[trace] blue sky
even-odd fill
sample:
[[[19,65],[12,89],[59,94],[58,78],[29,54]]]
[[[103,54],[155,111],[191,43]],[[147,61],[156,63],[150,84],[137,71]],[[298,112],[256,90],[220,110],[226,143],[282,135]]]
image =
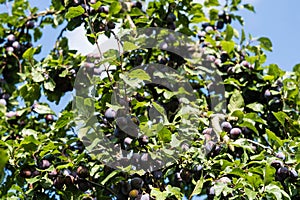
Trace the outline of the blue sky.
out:
[[[245,31],[255,37],[259,37],[263,36],[268,37],[273,41],[273,52],[268,53],[267,64],[274,63],[278,64],[283,70],[291,71],[294,65],[300,63],[300,41],[298,32],[300,29],[300,14],[299,10],[300,6],[300,1],[298,0],[281,1],[277,0],[244,0],[244,2],[251,3],[255,6],[256,13],[245,11],[238,12],[244,17],[245,23]],[[92,51],[93,47],[87,43],[82,43],[85,39],[83,30],[77,30],[74,34],[68,33],[66,34],[72,42],[70,46],[78,50],[83,53],[87,53]],[[44,45],[44,50],[46,51],[50,49],[54,44],[55,37],[53,37],[54,31],[49,27],[45,29],[43,38],[38,42]],[[32,4],[37,6],[42,9],[47,7],[50,3],[50,1],[42,0],[29,0]],[[60,34],[58,30],[56,35]]]

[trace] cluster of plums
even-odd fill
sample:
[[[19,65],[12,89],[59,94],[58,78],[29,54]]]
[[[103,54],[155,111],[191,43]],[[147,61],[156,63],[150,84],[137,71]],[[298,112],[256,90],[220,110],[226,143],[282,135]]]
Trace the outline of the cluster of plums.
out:
[[[143,193],[142,190],[143,185],[144,187],[144,182],[142,178],[138,177],[134,177],[126,181],[120,181],[118,184],[117,189],[118,187],[118,192],[120,196],[119,198],[122,199],[127,199],[129,196],[131,199],[144,200],[149,200],[150,198],[149,194],[147,193]]]
[[[79,190],[84,191],[86,191],[91,188],[91,183],[86,180],[90,175],[89,169],[85,166],[84,165],[80,165],[76,170],[72,171],[68,169],[58,170],[55,169],[49,172],[46,173],[48,173],[48,177],[53,181],[53,185],[56,189],[61,190],[65,186],[67,187],[72,186],[76,186]],[[20,171],[20,176],[24,178],[32,178],[36,176],[41,174],[40,170],[44,170],[48,169],[51,165],[50,161],[46,159],[44,159],[40,161],[36,167],[35,166],[23,167]]]
[[[85,2],[88,4],[85,4],[84,0],[73,0],[70,4],[65,6],[67,7],[74,6],[81,6],[85,11],[87,13],[82,15],[83,19],[84,18],[88,15],[85,14],[92,15],[100,14],[103,15],[107,15],[109,12],[109,6],[103,5],[101,5],[98,9],[94,9],[94,7],[90,5],[93,4],[97,3],[97,1],[95,0],[89,0]],[[116,25],[113,21],[106,21],[104,24],[100,18],[99,19],[99,20],[94,21],[94,27],[93,27],[96,32],[104,31],[108,31],[113,29],[117,26]],[[131,8],[135,8],[142,9],[142,3],[138,1],[134,2],[130,2],[130,5],[125,4],[125,3],[121,5],[128,7],[129,5],[130,7]],[[64,1],[62,1],[62,4],[65,5]],[[77,18],[73,19],[76,20],[76,19]]]
[[[281,181],[282,183],[285,179],[289,178],[291,182],[295,182],[298,178],[298,174],[296,170],[294,169],[290,169],[286,166],[284,165],[283,161],[285,160],[285,156],[284,153],[280,152],[278,152],[277,154],[276,152],[276,157],[280,159],[281,160],[275,160],[271,162],[271,166],[275,168],[276,169],[275,178],[277,181]]]
[[[218,20],[215,25],[210,23],[211,22],[206,22],[202,24],[202,29],[198,34],[198,38],[199,36],[200,41],[204,41],[206,34],[208,34],[212,32],[217,29],[221,30],[222,29],[223,29],[225,24],[230,24],[232,20],[230,14],[224,11],[223,11],[218,14]]]
[[[7,103],[10,97],[10,95],[2,90],[2,88],[0,88],[0,104],[4,106],[7,106]]]
[[[13,53],[17,55],[17,56],[21,56],[26,50],[32,46],[33,45],[29,42],[23,44],[23,43],[18,42],[15,35],[13,34],[9,34],[6,39],[5,48],[6,52],[9,53]]]
[[[175,30],[176,28],[176,23],[175,25],[176,18],[175,14],[173,12],[169,12],[171,13],[168,13],[166,17],[167,27],[168,29]]]
[[[5,48],[6,52],[9,53],[13,53],[17,55],[17,56],[21,56],[26,50],[32,46],[33,45],[29,42],[24,43],[20,42],[16,36],[17,35],[10,33],[12,34],[7,35],[6,39]],[[27,29],[31,29],[34,28],[35,24],[34,21],[30,21],[26,22],[25,26]]]
[[[282,106],[283,106],[283,102],[282,102],[280,94],[274,95],[272,93],[270,89],[266,89],[263,94],[264,97],[268,104],[268,106],[271,111],[277,111],[281,110]],[[275,92],[278,92],[282,89],[281,88],[279,85],[277,88],[273,88]]]

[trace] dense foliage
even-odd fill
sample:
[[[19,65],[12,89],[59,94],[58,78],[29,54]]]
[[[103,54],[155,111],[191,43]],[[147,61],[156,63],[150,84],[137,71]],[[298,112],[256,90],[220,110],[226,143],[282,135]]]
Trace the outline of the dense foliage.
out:
[[[285,72],[275,64],[265,65],[267,51],[272,51],[272,42],[266,37],[254,38],[243,31],[243,18],[236,13],[241,9],[254,10],[253,6],[238,0],[205,0],[203,4],[187,0],[160,0],[141,2],[106,0],[52,0],[51,6],[42,12],[25,0],[0,0],[1,8],[8,8],[0,12],[0,64],[1,68],[0,95],[0,196],[5,199],[180,199],[198,196],[210,199],[300,199],[300,184],[298,176],[300,169],[300,139],[299,98],[300,65],[296,65],[291,72]],[[91,43],[101,47],[101,41],[97,39],[102,35],[118,39],[118,30],[154,27],[168,29],[158,41],[159,48],[135,48],[134,42],[120,43],[125,53],[115,50],[104,53],[99,50],[97,56],[84,56],[69,48],[69,40],[63,35],[67,31],[72,31],[81,26],[86,30],[86,36]],[[112,166],[120,166],[116,169],[100,161],[97,156],[88,153],[85,138],[78,135],[77,126],[78,116],[89,122],[82,128],[89,128],[96,118],[107,140],[129,152],[135,152],[134,156],[125,158]],[[178,40],[183,34],[193,42],[185,52],[193,52],[193,48],[200,48],[204,59],[188,59],[167,50],[168,46],[180,47]],[[43,35],[43,29],[50,25],[58,37],[51,52],[39,61],[36,57],[44,47],[35,45]],[[165,71],[149,66],[144,72],[132,69],[149,63],[158,63],[174,70],[181,77],[176,77],[180,86],[182,76],[192,88],[181,87],[176,91],[170,89],[172,80]],[[225,91],[220,101],[226,104],[226,114],[214,121],[217,112],[213,104],[217,95],[213,88],[222,85]],[[77,90],[76,97],[57,116],[50,106],[50,101],[59,104],[68,100],[64,94],[72,92],[75,84]],[[155,157],[155,150],[162,148],[165,152],[178,145],[177,159],[168,165],[159,156]],[[78,73],[99,75],[95,80],[95,95],[91,97],[86,85],[92,80],[83,78],[77,83]],[[133,168],[136,163],[147,165],[154,157],[158,166],[166,166],[153,171]],[[131,87],[117,101],[113,95],[117,88],[123,88],[122,80]],[[165,76],[160,81],[165,84],[151,83],[150,75],[158,71]],[[183,93],[194,93],[195,101],[180,98]],[[90,120],[90,105],[94,105],[95,117]],[[189,141],[180,140],[180,133],[188,135]],[[223,81],[216,83],[212,76],[221,76]],[[199,110],[196,118],[191,117],[193,109]],[[105,61],[108,67],[104,69],[99,67]],[[134,125],[132,129],[126,129],[128,124]],[[189,104],[191,111],[184,109]],[[220,123],[216,128],[213,123]],[[119,115],[123,120],[117,121]],[[187,123],[193,126],[186,128]]]

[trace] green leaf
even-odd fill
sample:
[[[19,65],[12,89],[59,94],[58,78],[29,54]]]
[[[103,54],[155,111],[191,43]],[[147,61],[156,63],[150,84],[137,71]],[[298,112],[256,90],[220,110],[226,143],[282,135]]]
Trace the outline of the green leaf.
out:
[[[44,88],[47,90],[52,91],[54,91],[56,83],[55,85],[55,83],[52,79],[48,79],[47,81],[42,84],[44,84]]]
[[[256,199],[257,192],[254,191],[247,188],[245,188],[245,193],[247,196],[249,200],[253,200]]]
[[[230,41],[232,38],[234,34],[234,30],[231,25],[228,24],[226,28],[226,35],[225,39],[226,41]]]
[[[183,196],[180,190],[180,188],[176,187],[172,187],[171,185],[167,185],[166,189],[166,193],[167,191],[169,195],[167,196],[175,196],[177,200],[178,199],[182,199]]]
[[[283,141],[278,137],[277,137],[275,133],[268,129],[266,129],[266,133],[269,141],[272,140],[270,141],[274,141],[278,143],[278,146],[282,146],[283,145]]]
[[[236,44],[232,41],[221,41],[221,43],[222,49],[228,53],[230,53],[234,50],[234,46]]]
[[[232,112],[234,112],[236,110],[243,110],[243,108],[245,104],[244,105],[244,100],[240,92],[241,91],[235,90],[231,97],[229,102],[228,109]]]
[[[135,44],[127,41],[125,41],[123,46],[123,50],[126,51],[124,52],[134,50],[138,48]]]
[[[251,12],[255,13],[255,10],[253,5],[249,4],[244,4],[243,7],[250,11],[253,11]]]
[[[272,112],[273,114],[276,118],[281,124],[281,125],[285,127],[285,124],[286,120],[290,119],[289,118],[287,114],[281,111],[277,112]]]
[[[73,114],[70,112],[65,111],[63,112],[62,113],[60,118],[59,116],[59,118],[55,124],[55,128],[58,129],[62,128],[69,124],[70,122],[73,118]]]
[[[0,148],[0,180],[2,180],[3,176],[4,168],[9,158],[8,157],[7,151],[3,149]]]
[[[140,69],[136,69],[131,71],[130,71],[128,76],[133,79],[136,79],[134,78],[141,80],[151,81],[151,78],[144,70]]]
[[[33,70],[31,74],[32,76],[32,80],[35,82],[40,82],[44,81],[44,76],[39,71],[35,70]]]
[[[204,5],[206,6],[204,7],[218,6],[220,5],[218,0],[205,0]]]
[[[172,132],[168,129],[165,127],[164,127],[158,132],[158,136],[159,140],[167,143],[171,141],[172,137]]]
[[[162,115],[165,116],[165,111],[164,107],[155,102],[152,103],[152,104],[157,111]]]
[[[70,7],[68,11],[65,16],[68,20],[69,19],[77,17],[83,14],[85,11],[82,6],[79,6],[75,7]]]
[[[155,199],[158,200],[165,200],[168,196],[169,195],[165,192],[161,192],[160,189],[156,188],[153,188],[151,191],[150,195],[156,197]]]
[[[203,173],[200,178],[197,182],[195,187],[192,193],[189,198],[190,200],[194,195],[201,194],[204,182]]]
[[[120,3],[121,2],[115,1],[110,5],[109,9],[109,13],[113,15],[116,14],[118,14],[120,11],[122,7]]]
[[[270,39],[266,37],[261,37],[257,40],[260,41],[260,46],[264,49],[270,51],[272,51],[272,43]]]
[[[276,170],[271,166],[269,165],[265,165],[265,168],[263,172],[265,173],[263,174],[264,180],[264,184],[267,185],[271,183],[274,179],[274,175]]]
[[[109,174],[101,183],[101,185],[105,185],[107,181],[108,181],[117,174],[119,173],[119,170],[115,170]]]
[[[218,14],[219,10],[215,9],[210,9],[209,14],[210,21],[211,20],[218,20]]]
[[[259,112],[263,113],[263,109],[264,107],[262,104],[258,103],[250,103],[252,104],[247,104],[249,105],[245,106],[257,112]]]
[[[36,49],[32,47],[31,47],[25,51],[22,56],[24,59],[28,59],[28,60],[33,58],[34,52],[35,54]]]
[[[271,184],[270,184],[265,187],[265,191],[270,194],[274,195],[277,200],[282,200],[283,198],[282,199],[282,194],[288,199],[290,199],[289,195],[284,191],[280,189],[277,185]]]
[[[244,29],[242,29],[242,32],[240,44],[244,44],[243,43],[246,39],[246,37]]]
[[[26,136],[22,142],[21,141],[20,146],[22,146],[25,150],[26,151],[32,151],[36,150],[37,146],[41,143],[38,140],[37,141],[33,135],[28,135],[30,136]]]
[[[50,108],[48,105],[44,105],[39,104],[35,105],[33,110],[39,114],[55,114]]]
[[[280,69],[278,65],[274,64],[270,64],[268,67],[268,75],[270,75],[274,76],[274,79],[276,79],[284,75],[285,73],[284,71]]]

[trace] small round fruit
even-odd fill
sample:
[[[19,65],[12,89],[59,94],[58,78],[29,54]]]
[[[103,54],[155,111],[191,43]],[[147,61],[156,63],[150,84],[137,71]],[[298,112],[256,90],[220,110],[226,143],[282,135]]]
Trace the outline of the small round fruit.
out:
[[[271,162],[271,166],[277,169],[280,169],[278,168],[283,167],[283,165],[282,161],[276,160],[275,160]]]
[[[217,180],[217,182],[226,183],[226,184],[231,183],[231,181],[228,177],[224,176],[226,177],[223,177]]]
[[[175,30],[176,28],[176,24],[173,22],[167,24],[167,28],[171,30]]]
[[[91,188],[91,186],[89,182],[82,180],[81,179],[78,183],[78,186],[79,190],[83,191],[84,192]]]
[[[163,177],[162,171],[159,170],[157,171],[152,172],[155,179],[159,179]]]
[[[230,132],[232,128],[232,126],[229,122],[223,121],[225,122],[222,122],[221,126],[222,130],[226,132]]]
[[[265,89],[264,96],[265,98],[269,100],[270,99],[272,95],[269,89],[267,89],[266,91]]]
[[[281,181],[285,180],[289,175],[289,171],[288,168],[284,167],[281,167],[277,170],[276,175],[277,173],[277,178]]]
[[[224,19],[223,18],[224,22],[224,23],[229,24],[232,22],[231,16],[227,14],[226,15]]]
[[[210,23],[206,22],[202,24],[202,28],[204,29],[209,26],[211,26]]]
[[[129,197],[132,198],[136,198],[138,196],[139,192],[138,190],[134,189],[129,192]]]
[[[111,21],[110,20],[107,24],[108,29],[114,29],[115,27],[115,23]]]
[[[198,164],[199,165],[195,165],[193,169],[194,172],[198,172],[202,170],[203,168],[203,166]]]
[[[36,170],[35,169],[32,173],[32,177],[35,177],[41,174],[40,171]]]
[[[132,2],[132,8],[136,8],[134,7],[141,9],[142,9],[142,3],[138,1],[136,2]]]
[[[132,143],[133,139],[129,137],[127,137],[124,139],[124,143],[127,145],[130,145]]]
[[[222,21],[218,21],[216,25],[216,28],[220,30],[224,28],[224,22]]]
[[[280,159],[285,160],[285,156],[283,152],[278,152],[277,154],[276,152],[276,157]]]
[[[230,136],[234,138],[237,138],[242,132],[240,128],[232,128],[230,131]]]
[[[30,29],[34,28],[35,24],[34,21],[28,21],[25,26],[26,26],[26,28]]]
[[[103,13],[108,14],[109,12],[109,8],[106,6],[100,6],[98,10],[99,13]]]
[[[213,141],[208,141],[205,145],[205,149],[207,154],[213,151],[216,145],[215,144]]]
[[[85,178],[89,177],[89,171],[87,167],[83,166],[79,166],[76,171],[78,176],[78,177],[83,178]]]
[[[244,60],[245,61],[243,61],[239,64],[244,67],[249,68],[250,66],[249,62],[248,62]]]
[[[12,44],[12,47],[17,50],[19,50],[21,47],[20,43],[18,41],[14,41]]]
[[[54,171],[48,172],[48,177],[52,179],[53,178],[55,178],[58,174],[58,173],[56,169],[52,170]]]
[[[214,29],[212,26],[208,26],[205,28],[205,32],[209,33],[215,30]]]
[[[30,178],[32,174],[31,170],[28,168],[23,168],[20,172],[20,176],[24,178]]]
[[[63,176],[67,176],[71,175],[72,172],[68,169],[65,169],[60,172]]]
[[[223,61],[219,58],[217,58],[214,62],[215,65],[217,66],[221,66],[222,62]]]
[[[174,13],[169,13],[167,16],[166,21],[169,23],[174,22],[176,19],[176,17]]]
[[[296,170],[294,169],[293,169],[289,171],[289,175],[292,181],[293,181],[297,180],[298,176],[298,174]]]
[[[104,113],[106,119],[109,120],[114,120],[114,119],[116,116],[116,111],[111,108],[109,108],[105,111],[105,115]]]
[[[62,177],[58,177],[53,181],[53,185],[56,189],[61,190],[63,188],[64,182]]]
[[[53,121],[53,115],[49,114],[48,113],[45,117],[46,121]]]
[[[142,187],[144,183],[144,182],[141,178],[137,177],[135,177],[132,179],[131,180],[130,184],[131,182],[131,187],[134,189],[138,189],[142,188]]]
[[[191,180],[191,172],[189,170],[183,169],[182,171],[181,169],[180,176],[181,177],[183,181],[188,182],[192,181]]]
[[[217,58],[213,55],[208,55],[206,58],[207,61],[214,62],[216,59]]]
[[[7,41],[11,43],[15,41],[16,39],[15,35],[11,34],[10,33],[7,37]]]
[[[8,105],[7,104],[7,103],[5,99],[0,99],[0,104],[4,106]]]
[[[229,56],[227,52],[225,51],[223,51],[220,56],[221,62],[224,63],[229,59]]]
[[[6,52],[10,53],[14,52],[14,48],[10,46],[8,47],[6,47]]]
[[[140,199],[141,200],[150,200],[150,197],[148,193],[144,194],[143,194]]]
[[[70,186],[68,185],[73,185],[74,183],[74,177],[72,176],[67,176],[63,178],[63,180],[65,184],[65,185]]]
[[[212,128],[207,128],[203,130],[202,133],[205,134],[211,135],[211,134],[213,130]]]
[[[149,137],[146,135],[142,135],[140,139],[140,142],[143,144],[147,144],[149,141]]]
[[[49,168],[51,164],[48,160],[44,159],[43,160],[42,159],[38,165],[39,168],[41,169],[45,169]]]

